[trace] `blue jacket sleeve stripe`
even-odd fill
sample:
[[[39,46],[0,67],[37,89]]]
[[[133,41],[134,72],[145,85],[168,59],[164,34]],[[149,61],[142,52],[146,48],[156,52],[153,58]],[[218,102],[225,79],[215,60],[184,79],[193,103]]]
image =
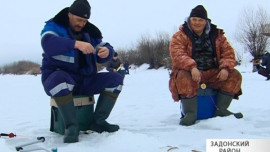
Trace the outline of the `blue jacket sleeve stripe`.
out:
[[[72,91],[74,87],[74,85],[73,84],[69,84],[64,82],[65,83],[61,83],[56,86],[49,91],[50,92],[52,96],[56,96],[55,95],[63,90],[68,89],[70,91]]]
[[[43,37],[47,34],[51,34],[56,36],[60,36],[55,32],[53,31],[47,31],[42,34],[41,35],[41,41]]]
[[[59,55],[55,55],[57,56],[52,56],[52,58],[53,58],[60,61],[71,63],[75,63],[75,58],[71,56]]]

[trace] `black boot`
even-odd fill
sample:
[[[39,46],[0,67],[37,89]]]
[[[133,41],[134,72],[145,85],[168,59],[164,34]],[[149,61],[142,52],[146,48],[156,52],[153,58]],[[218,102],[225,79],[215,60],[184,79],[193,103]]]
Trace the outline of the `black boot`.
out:
[[[197,119],[197,95],[196,97],[190,98],[185,98],[181,99],[183,112],[184,113],[184,117],[181,120],[179,124],[181,125],[188,126],[195,124],[195,122]]]
[[[119,130],[119,125],[109,124],[106,120],[109,116],[115,104],[118,94],[105,91],[103,91],[100,95],[98,99],[94,114],[94,119],[90,127],[91,129],[91,130],[101,133],[105,131],[108,132],[114,132]]]
[[[218,92],[217,97],[217,106],[216,104],[217,108],[215,114],[215,116],[222,116],[220,117],[228,116],[234,113],[230,112],[232,111],[227,110],[227,109],[231,103],[232,99],[233,99],[233,95],[225,93]]]
[[[72,94],[69,94],[69,95],[61,97],[54,97],[55,100],[59,110],[64,122],[65,129],[65,133],[63,141],[65,143],[74,143],[79,141],[78,137],[79,135],[78,123],[77,120],[76,115],[76,111],[74,105]]]

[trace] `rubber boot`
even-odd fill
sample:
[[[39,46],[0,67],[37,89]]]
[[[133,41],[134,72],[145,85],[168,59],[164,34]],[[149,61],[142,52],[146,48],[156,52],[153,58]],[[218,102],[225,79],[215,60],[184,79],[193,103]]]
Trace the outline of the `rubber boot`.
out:
[[[230,106],[230,105],[233,98],[233,95],[225,93],[219,92],[218,91],[217,98],[217,108],[214,116],[222,116],[220,117],[228,116],[232,114],[234,114],[230,111],[226,109]]]
[[[98,99],[94,114],[94,119],[90,127],[91,129],[91,130],[101,133],[105,131],[108,132],[113,132],[118,131],[120,127],[118,125],[110,124],[105,120],[109,117],[109,116],[115,104],[117,98],[119,94],[103,91],[100,95]]]
[[[59,110],[64,122],[65,129],[65,133],[63,141],[65,143],[74,143],[79,141],[78,137],[79,135],[79,129],[77,120],[76,115],[76,111],[74,105],[72,94],[68,94],[70,95],[59,97],[54,97],[55,100]]]
[[[270,73],[267,77],[266,81],[270,80]]]
[[[182,108],[184,115],[184,116],[180,121],[180,125],[189,126],[195,124],[196,118],[197,120],[197,95],[196,97],[190,98],[185,98],[181,99],[182,103]]]

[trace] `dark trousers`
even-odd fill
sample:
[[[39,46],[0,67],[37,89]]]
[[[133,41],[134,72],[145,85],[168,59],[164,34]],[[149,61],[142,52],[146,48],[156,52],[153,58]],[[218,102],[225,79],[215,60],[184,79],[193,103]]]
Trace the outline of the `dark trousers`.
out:
[[[270,74],[267,70],[265,70],[267,69],[259,65],[256,66],[258,70],[258,74],[259,74],[269,79],[270,77],[269,73]]]
[[[64,71],[59,70],[54,72],[46,79],[42,82],[44,87],[44,89],[47,94],[47,95],[55,97],[60,96],[64,96],[72,92],[75,96],[76,94],[81,95],[91,95],[98,94],[105,90],[106,89],[112,88],[116,88],[116,90],[119,86],[123,85],[123,78],[119,73],[115,72],[111,72],[97,73],[89,76],[79,75],[68,73]]]

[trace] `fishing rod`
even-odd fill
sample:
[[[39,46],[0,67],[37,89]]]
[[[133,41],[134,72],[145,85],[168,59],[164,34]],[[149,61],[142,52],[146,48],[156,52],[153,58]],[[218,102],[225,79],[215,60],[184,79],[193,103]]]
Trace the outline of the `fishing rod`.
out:
[[[34,151],[43,150],[47,152],[57,152],[57,148],[56,148],[49,150],[45,148],[41,147],[36,147],[25,149],[24,148],[24,147],[35,144],[45,142],[45,137],[38,137],[36,138],[37,140],[23,144],[15,147],[16,151],[23,152],[29,152]]]
[[[23,152],[29,152],[42,150],[48,152],[57,152],[57,148],[52,148],[54,149],[49,150],[45,148],[37,146],[36,147],[24,149],[24,147],[35,144],[45,142],[45,137],[37,137],[35,141],[33,141],[20,145],[15,147],[16,151]],[[13,138],[21,136],[22,137],[26,137],[22,135],[17,135],[14,133],[0,133],[0,138],[3,137]]]
[[[13,138],[17,136],[16,134],[12,133],[7,133],[9,134],[5,133],[1,133],[0,135],[0,139],[2,136],[6,137]]]

